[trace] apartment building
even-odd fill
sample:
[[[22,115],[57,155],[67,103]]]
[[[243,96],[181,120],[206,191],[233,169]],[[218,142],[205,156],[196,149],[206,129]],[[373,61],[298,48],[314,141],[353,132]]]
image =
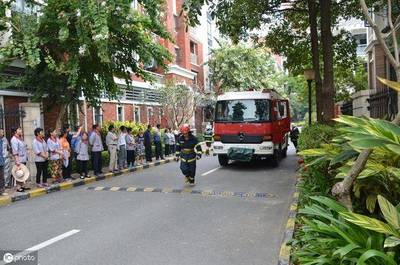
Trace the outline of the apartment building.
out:
[[[393,119],[398,111],[398,93],[382,84],[377,80],[377,76],[392,80],[396,80],[395,72],[393,68],[389,63],[381,46],[378,42],[375,34],[372,28],[368,26],[367,42],[367,46],[365,50],[367,54],[368,76],[369,95],[370,93],[369,104],[370,116],[374,118],[384,118]],[[372,13],[373,19],[382,32],[386,32],[388,25],[387,17],[382,13]]]
[[[126,86],[125,81],[115,78],[115,82],[120,85],[123,92],[119,100],[111,101],[105,98],[101,100],[101,107],[95,108],[88,105],[83,95],[79,105],[72,106],[67,110],[68,122],[73,125],[82,124],[88,130],[95,124],[101,124],[106,121],[111,120],[125,121],[127,120],[154,125],[160,123],[164,126],[168,126],[164,111],[159,103],[159,96],[157,89],[162,86],[166,80],[173,79],[190,89],[194,86],[198,86],[204,90],[211,90],[208,79],[208,70],[204,70],[204,58],[208,56],[209,50],[212,45],[211,18],[205,14],[200,20],[202,24],[197,27],[188,29],[181,14],[181,8],[184,0],[166,0],[165,17],[166,15],[165,26],[172,36],[174,41],[157,40],[170,51],[174,59],[170,62],[168,71],[164,71],[154,63],[145,66],[146,70],[152,73],[157,82],[151,84],[133,76],[131,82],[131,89]],[[7,130],[19,122],[19,104],[30,101],[29,89],[23,88],[0,88],[0,126]],[[41,105],[41,123],[44,128],[54,127],[58,112],[57,106],[48,110],[45,101]],[[21,61],[16,61],[1,74],[10,78],[22,74],[25,64]],[[20,12],[29,13],[36,12],[35,8],[30,7],[26,4],[26,0],[17,0],[14,5],[11,12]],[[204,114],[200,106],[191,121],[197,130],[201,131],[204,120]],[[133,1],[132,7],[137,9],[137,2]]]

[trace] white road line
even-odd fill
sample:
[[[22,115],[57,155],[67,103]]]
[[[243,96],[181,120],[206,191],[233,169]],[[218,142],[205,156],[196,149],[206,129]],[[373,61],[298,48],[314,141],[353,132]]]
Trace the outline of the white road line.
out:
[[[201,176],[205,176],[214,172],[221,168],[222,167],[218,167],[214,169],[213,169],[202,174]]]
[[[71,236],[79,232],[80,232],[80,230],[74,229],[72,230],[55,237],[43,242],[29,248],[25,250],[14,255],[15,256],[23,256],[35,251],[37,251],[44,248],[61,240]],[[6,263],[2,260],[1,259],[0,265],[5,265]]]
[[[26,251],[31,252],[39,250],[57,242],[63,239],[73,235],[81,231],[75,229],[50,239],[32,247],[27,249]]]

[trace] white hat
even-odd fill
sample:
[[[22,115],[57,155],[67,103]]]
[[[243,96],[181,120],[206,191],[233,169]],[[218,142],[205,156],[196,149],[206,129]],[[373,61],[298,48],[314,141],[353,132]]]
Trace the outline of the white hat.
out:
[[[12,174],[16,181],[20,182],[24,182],[28,179],[30,174],[28,168],[23,164],[18,165],[20,166],[14,165],[12,169]]]

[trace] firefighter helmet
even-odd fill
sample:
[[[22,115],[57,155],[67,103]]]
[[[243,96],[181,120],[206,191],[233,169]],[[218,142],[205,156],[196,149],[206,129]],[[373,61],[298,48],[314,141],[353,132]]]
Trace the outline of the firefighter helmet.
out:
[[[191,132],[190,131],[190,125],[188,124],[183,124],[180,129],[180,132],[184,134],[187,133]]]

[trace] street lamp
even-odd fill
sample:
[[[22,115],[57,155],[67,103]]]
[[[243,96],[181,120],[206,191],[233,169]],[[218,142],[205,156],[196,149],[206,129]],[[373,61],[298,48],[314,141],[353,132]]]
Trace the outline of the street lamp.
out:
[[[307,81],[308,85],[308,92],[309,100],[308,100],[309,105],[308,110],[309,108],[309,125],[313,124],[312,123],[312,100],[311,85],[313,80],[315,80],[315,71],[312,69],[306,69],[304,72],[304,76]]]

